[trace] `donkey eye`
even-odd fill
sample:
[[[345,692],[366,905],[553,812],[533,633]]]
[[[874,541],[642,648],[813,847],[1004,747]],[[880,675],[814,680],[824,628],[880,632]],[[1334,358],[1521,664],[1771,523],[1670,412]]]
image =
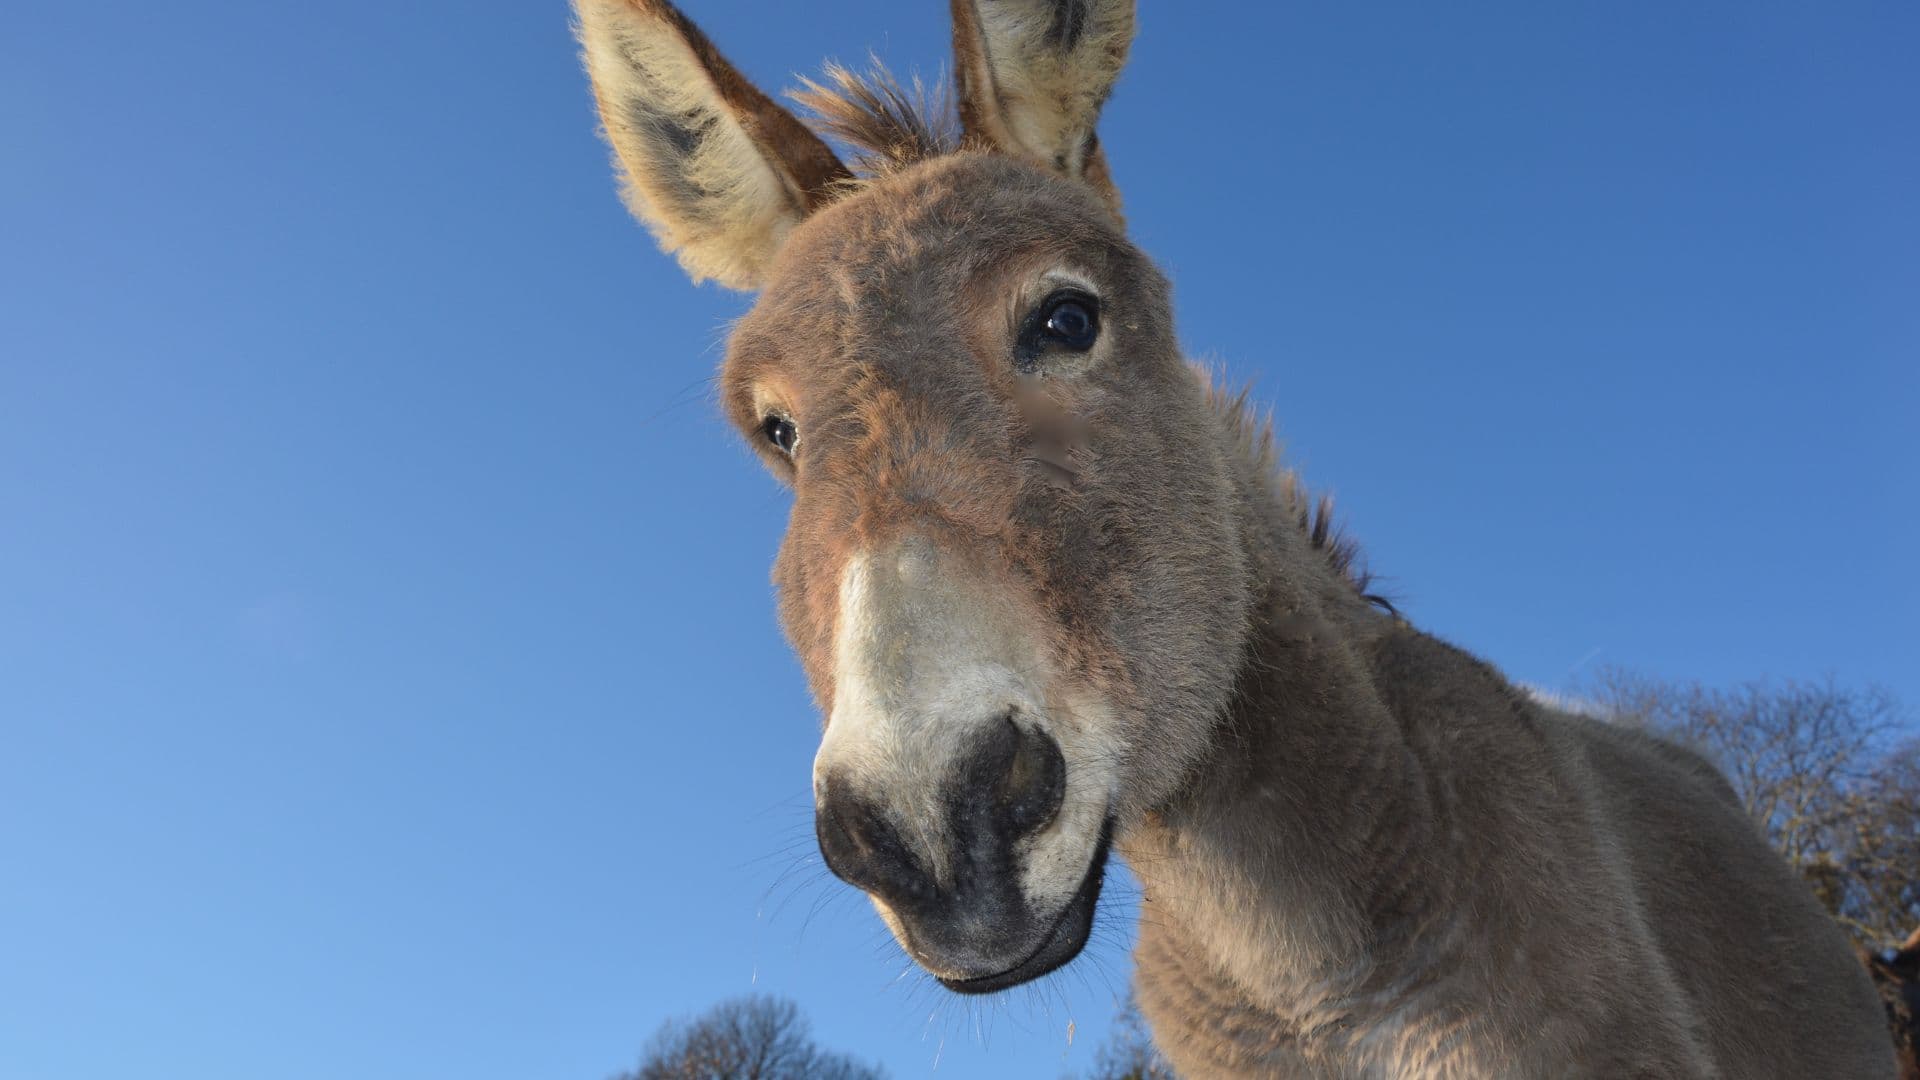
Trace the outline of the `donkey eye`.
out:
[[[1098,322],[1096,306],[1090,299],[1077,296],[1067,296],[1050,301],[1044,312],[1043,334],[1050,344],[1074,351],[1084,351],[1092,347],[1098,333]]]
[[[1016,366],[1023,373],[1034,374],[1042,369],[1049,354],[1088,352],[1092,348],[1099,335],[1099,300],[1079,289],[1063,289],[1054,292],[1026,315],[1019,329],[1014,351]]]
[[[785,454],[791,455],[797,440],[797,429],[792,420],[778,415],[767,417],[762,424],[762,433],[767,440]]]

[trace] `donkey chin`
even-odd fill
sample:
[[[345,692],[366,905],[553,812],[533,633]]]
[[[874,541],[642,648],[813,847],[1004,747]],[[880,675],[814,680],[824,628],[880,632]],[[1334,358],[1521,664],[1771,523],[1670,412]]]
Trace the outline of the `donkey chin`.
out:
[[[1112,730],[1102,707],[1060,688],[1015,589],[964,571],[927,544],[909,542],[882,553],[853,558],[842,572],[832,708],[814,769],[817,839],[829,870],[867,893],[902,947],[945,986],[961,993],[995,992],[1044,975],[1076,957],[1090,935],[1111,841],[1112,747],[1099,745],[1094,733]]]

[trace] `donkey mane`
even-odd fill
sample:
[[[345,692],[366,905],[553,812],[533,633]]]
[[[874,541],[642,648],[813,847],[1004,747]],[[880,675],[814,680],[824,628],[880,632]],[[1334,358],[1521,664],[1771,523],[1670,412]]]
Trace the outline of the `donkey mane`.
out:
[[[802,76],[802,88],[787,95],[807,110],[806,123],[818,134],[842,145],[850,154],[856,175],[836,186],[841,193],[851,193],[865,183],[918,163],[959,151],[964,145],[956,104],[943,79],[930,87],[916,75],[904,83],[874,56],[865,74],[831,62],[824,66],[821,82]]]
[[[1391,615],[1399,614],[1390,597],[1372,590],[1376,580],[1357,541],[1345,531],[1335,515],[1333,496],[1327,492],[1314,493],[1295,469],[1283,464],[1271,414],[1258,412],[1252,402],[1253,387],[1249,384],[1230,392],[1211,377],[1205,380],[1207,399],[1226,430],[1236,452],[1255,474],[1269,481],[1283,511],[1284,520],[1303,534],[1310,548],[1322,556],[1333,571],[1363,599]]]

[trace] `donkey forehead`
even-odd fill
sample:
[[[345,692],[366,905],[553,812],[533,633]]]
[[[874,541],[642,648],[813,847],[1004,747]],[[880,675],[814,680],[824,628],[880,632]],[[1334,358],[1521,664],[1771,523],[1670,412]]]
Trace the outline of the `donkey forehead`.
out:
[[[874,180],[793,228],[756,309],[772,313],[829,308],[872,321],[960,315],[967,304],[997,300],[1008,284],[1060,264],[1072,264],[1099,275],[1126,257],[1127,245],[1109,208],[1085,185],[994,154],[964,153],[928,162]]]
[[[1129,303],[1155,272],[1128,242],[1112,212],[1088,186],[994,154],[959,153],[870,181],[794,228],[755,307],[735,326],[722,379],[734,419],[749,428],[769,411],[850,407],[859,390],[905,382],[939,398],[979,387],[977,365],[998,354],[1023,305],[1039,302],[1050,280],[1062,276],[1120,304]]]

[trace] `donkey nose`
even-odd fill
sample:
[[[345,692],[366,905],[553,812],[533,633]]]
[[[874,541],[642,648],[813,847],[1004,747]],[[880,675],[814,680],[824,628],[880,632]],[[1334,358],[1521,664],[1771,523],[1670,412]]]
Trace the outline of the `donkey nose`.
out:
[[[948,820],[914,832],[942,838],[948,846],[946,861],[954,871],[948,883],[952,891],[963,891],[977,883],[972,868],[1006,863],[1015,842],[1044,828],[1058,815],[1065,796],[1065,761],[1057,741],[1037,729],[1022,727],[1009,715],[989,725],[956,770],[943,802]],[[850,791],[843,774],[827,778],[816,809],[816,831],[823,858],[833,874],[897,907],[927,906],[940,898],[941,890],[922,857],[902,842],[900,828],[885,814],[880,802],[917,803],[918,798],[877,801]]]

